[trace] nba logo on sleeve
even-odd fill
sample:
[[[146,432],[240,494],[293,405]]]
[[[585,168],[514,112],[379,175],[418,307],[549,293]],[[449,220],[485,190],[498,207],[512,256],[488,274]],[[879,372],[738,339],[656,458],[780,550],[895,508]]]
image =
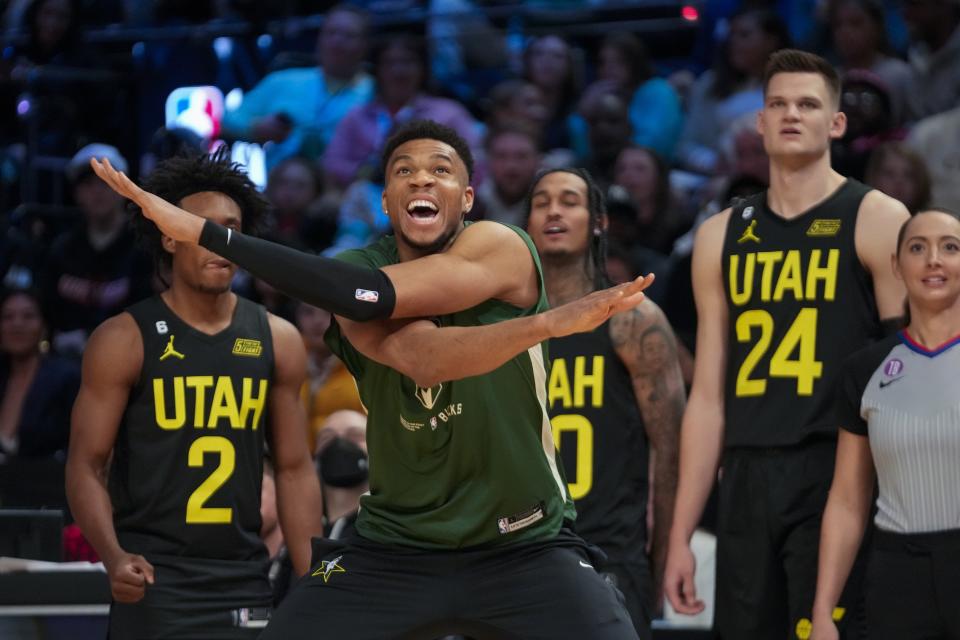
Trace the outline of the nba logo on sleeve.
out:
[[[379,292],[375,291],[357,288],[355,292],[355,298],[359,301],[377,303],[379,296]]]

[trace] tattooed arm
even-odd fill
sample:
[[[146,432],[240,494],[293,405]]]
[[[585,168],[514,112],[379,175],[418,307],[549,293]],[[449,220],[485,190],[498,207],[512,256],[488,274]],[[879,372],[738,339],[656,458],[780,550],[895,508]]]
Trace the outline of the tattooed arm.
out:
[[[613,316],[610,325],[611,337],[615,350],[631,375],[635,395],[652,449],[653,482],[652,503],[647,507],[653,509],[654,525],[651,535],[651,555],[656,598],[655,605],[657,614],[662,606],[663,574],[678,478],[678,453],[680,426],[685,404],[685,389],[677,352],[676,342],[672,329],[662,311],[651,300],[645,300],[638,308]]]

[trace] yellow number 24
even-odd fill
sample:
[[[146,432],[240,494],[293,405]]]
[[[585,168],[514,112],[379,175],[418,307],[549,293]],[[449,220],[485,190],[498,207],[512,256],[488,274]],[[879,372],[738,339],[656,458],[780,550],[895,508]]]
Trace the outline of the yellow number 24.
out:
[[[798,396],[812,396],[814,381],[822,377],[823,363],[816,360],[817,308],[802,308],[770,357],[768,377],[796,378]],[[767,379],[750,377],[759,361],[770,346],[774,327],[773,317],[766,310],[755,309],[744,312],[737,318],[735,328],[738,342],[751,342],[755,328],[759,328],[759,337],[741,365],[736,380],[736,397],[758,396],[765,394]]]

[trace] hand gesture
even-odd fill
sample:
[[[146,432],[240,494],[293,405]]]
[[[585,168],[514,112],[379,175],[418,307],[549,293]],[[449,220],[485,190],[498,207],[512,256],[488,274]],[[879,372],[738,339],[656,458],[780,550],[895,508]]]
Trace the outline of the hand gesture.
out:
[[[146,584],[154,584],[154,568],[143,556],[122,552],[116,558],[105,564],[110,582],[112,596],[115,601],[123,603],[135,603],[144,597]]]
[[[591,293],[581,298],[546,312],[550,337],[561,337],[575,333],[591,331],[617,313],[634,308],[644,300],[643,290],[650,286],[654,280],[653,273],[626,283]]]
[[[140,188],[122,172],[116,171],[105,157],[101,162],[92,157],[90,163],[95,173],[117,193],[129,199],[139,206],[144,216],[154,222],[163,234],[178,242],[198,243],[205,219],[186,211]]]
[[[664,589],[667,597],[676,612],[687,615],[696,615],[705,609],[705,603],[697,598],[694,580],[696,565],[695,558],[688,544],[671,544],[669,548],[664,576]]]

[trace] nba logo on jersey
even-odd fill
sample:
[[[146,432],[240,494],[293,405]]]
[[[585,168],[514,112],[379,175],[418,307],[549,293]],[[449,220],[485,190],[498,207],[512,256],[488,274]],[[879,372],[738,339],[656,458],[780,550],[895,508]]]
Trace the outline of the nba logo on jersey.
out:
[[[742,219],[747,220],[751,219],[754,213],[754,206],[747,206],[742,213]]]
[[[885,376],[889,377],[896,376],[901,372],[903,368],[903,364],[901,360],[897,359],[891,359],[885,364],[883,369]]]

